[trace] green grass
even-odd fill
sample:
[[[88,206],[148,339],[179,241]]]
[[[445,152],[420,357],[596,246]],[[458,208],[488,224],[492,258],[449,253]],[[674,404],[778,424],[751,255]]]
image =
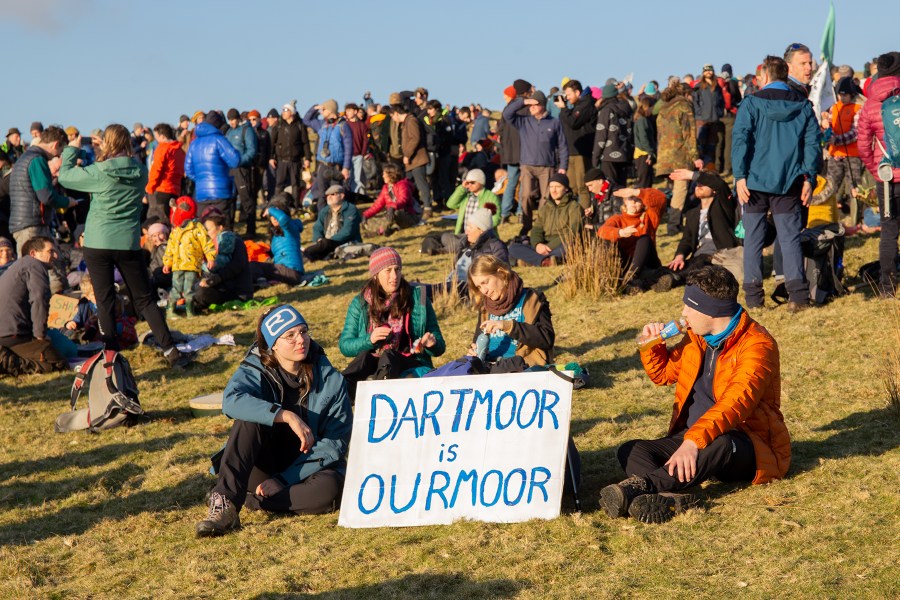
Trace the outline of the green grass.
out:
[[[207,473],[208,457],[223,444],[230,424],[224,416],[192,419],[188,399],[222,389],[249,344],[258,311],[227,313],[171,323],[185,332],[234,333],[239,346],[207,349],[189,372],[170,371],[159,356],[145,347],[128,353],[153,423],[96,434],[53,434],[53,419],[68,407],[70,373],[0,380],[0,598],[515,598],[722,597],[893,598],[900,588],[899,414],[890,408],[880,378],[884,357],[898,342],[895,307],[859,291],[826,307],[791,316],[782,308],[754,314],[780,342],[784,412],[793,440],[793,463],[785,481],[751,487],[707,483],[708,508],[687,513],[662,526],[646,526],[630,519],[610,520],[598,507],[599,488],[622,478],[614,449],[629,438],[661,436],[669,421],[674,390],[654,387],[642,372],[633,338],[645,321],[674,319],[681,311],[680,290],[600,302],[566,302],[552,283],[560,268],[521,270],[527,285],[545,290],[553,308],[559,361],[576,360],[590,369],[592,386],[574,395],[572,432],[584,458],[583,514],[564,501],[564,515],[555,520],[506,525],[464,522],[442,527],[359,530],[337,528],[337,516],[288,517],[243,511],[243,531],[217,539],[196,540],[193,527],[205,514],[204,497],[214,481]],[[332,283],[317,289],[275,287],[265,292],[296,304],[311,323],[311,331],[340,369],[349,362],[336,348],[347,305],[366,277],[366,259],[324,267]],[[438,282],[446,274],[447,259],[417,254],[423,228],[394,235],[389,242],[401,249],[407,278]],[[450,358],[462,355],[471,340],[474,314],[459,306],[439,315]],[[848,241],[847,273],[878,256],[876,238]],[[675,240],[663,237],[661,257],[671,256]],[[517,227],[504,225],[501,237],[510,237]]]

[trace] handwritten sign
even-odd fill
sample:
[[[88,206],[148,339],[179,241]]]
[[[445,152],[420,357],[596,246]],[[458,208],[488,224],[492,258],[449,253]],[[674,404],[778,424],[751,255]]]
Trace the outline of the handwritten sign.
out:
[[[53,328],[63,328],[67,322],[75,316],[79,302],[79,298],[74,298],[60,294],[53,294],[51,297],[48,315],[48,327]]]
[[[571,410],[572,383],[550,372],[360,382],[358,387],[348,465],[338,525],[352,528],[448,524],[460,518],[493,522],[519,522],[535,518],[552,519],[559,515],[565,472]]]

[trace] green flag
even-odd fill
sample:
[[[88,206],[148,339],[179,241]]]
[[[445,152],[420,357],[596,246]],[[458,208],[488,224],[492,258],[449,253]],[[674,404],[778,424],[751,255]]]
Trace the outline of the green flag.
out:
[[[821,48],[821,57],[823,61],[826,61],[830,64],[834,64],[833,60],[835,37],[835,13],[833,0],[832,0],[829,11],[820,46]]]

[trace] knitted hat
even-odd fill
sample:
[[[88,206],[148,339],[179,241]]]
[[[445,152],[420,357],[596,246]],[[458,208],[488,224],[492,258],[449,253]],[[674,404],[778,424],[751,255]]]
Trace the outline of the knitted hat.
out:
[[[878,78],[884,77],[900,75],[900,52],[893,51],[880,55],[876,62],[878,69]]]
[[[248,112],[248,118],[255,118],[259,119],[261,116],[258,110],[253,109]]]
[[[322,108],[325,109],[334,114],[338,114],[338,103],[333,99],[329,99],[322,103]]]
[[[516,79],[513,83],[513,87],[517,95],[522,95],[530,91],[532,87],[532,84],[522,79]]]
[[[12,242],[8,239],[4,237],[0,237],[0,248],[14,248]]]
[[[515,98],[517,94],[515,88],[511,85],[504,89],[503,92],[504,97],[509,98]]]
[[[567,175],[558,172],[551,175],[549,179],[549,183],[558,183],[564,185],[567,189],[571,186]]]
[[[389,99],[388,104],[393,105],[397,105],[402,104],[402,98],[400,94],[396,92],[389,94]]]
[[[486,177],[484,172],[480,169],[474,168],[476,169],[470,169],[466,174],[464,181],[468,181],[480,183],[481,185],[485,185],[486,181]]]
[[[838,94],[843,93],[851,95],[856,95],[861,93],[860,89],[853,81],[852,77],[842,77],[838,82],[836,86],[836,91]]]
[[[380,272],[389,267],[394,266],[398,268],[402,268],[402,263],[401,258],[398,252],[392,248],[388,247],[383,247],[376,250],[371,254],[369,264],[369,273],[372,278],[376,277]]]
[[[655,95],[658,91],[657,86],[652,82],[651,82],[646,85],[644,89],[644,93],[651,96]]]
[[[487,231],[493,229],[493,214],[486,206],[478,209],[471,215],[470,215],[466,221],[466,226],[476,227],[483,231]]]
[[[615,83],[608,83],[603,86],[602,91],[602,99],[604,100],[614,98],[618,95],[617,89]]]
[[[197,209],[195,201],[189,196],[182,196],[177,199],[172,207],[170,218],[173,227],[179,227],[185,222],[196,218],[196,211]]]
[[[295,327],[307,324],[302,314],[290,305],[282,305],[275,308],[264,317],[261,323],[260,329],[268,347],[271,348],[283,334]]]
[[[219,129],[224,125],[224,121],[222,115],[216,111],[212,110],[207,113],[205,117],[204,122],[209,124],[217,129]]]
[[[532,99],[537,101],[538,105],[545,107],[547,103],[546,97],[544,93],[540,91],[535,91],[532,96]]]
[[[36,130],[40,132],[44,132],[44,128],[41,122],[33,122],[30,127],[30,131],[34,131]]]
[[[235,108],[232,108],[227,111],[227,115],[226,115],[228,120],[240,120],[240,115],[239,111]]]
[[[148,230],[148,236],[153,236],[159,234],[168,234],[168,228],[165,224],[158,222],[151,224]]]
[[[724,63],[721,68],[721,72],[724,76],[725,73],[729,74],[726,76],[730,77],[734,72],[731,64],[727,63]]]
[[[278,118],[279,114],[275,108],[273,108],[266,114],[267,118]]]
[[[296,108],[296,100],[284,104],[282,108],[282,111],[289,111],[295,114],[297,113]]]
[[[586,171],[584,177],[584,182],[586,183],[598,180],[605,180],[606,178],[602,172],[600,168],[594,167]]]

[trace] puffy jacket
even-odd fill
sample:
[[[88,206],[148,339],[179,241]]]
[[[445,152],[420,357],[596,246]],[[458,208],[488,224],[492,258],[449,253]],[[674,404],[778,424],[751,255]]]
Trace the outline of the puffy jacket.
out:
[[[503,330],[519,343],[515,354],[522,357],[528,366],[544,366],[553,361],[553,349],[555,341],[555,331],[552,324],[552,316],[548,301],[541,291],[529,288],[524,288],[525,299],[523,305],[524,322],[509,320],[500,321]],[[483,307],[479,314],[473,338],[473,343],[481,332],[480,324],[489,319],[488,313]]]
[[[542,242],[554,250],[561,246],[566,236],[573,237],[581,231],[583,226],[582,210],[577,201],[573,199],[571,193],[567,193],[559,200],[559,204],[550,198],[538,211],[530,235],[530,240],[533,247]]]
[[[147,185],[145,189],[148,194],[159,192],[180,196],[182,180],[184,176],[185,153],[178,141],[162,142],[154,153],[151,167],[149,173]]]
[[[380,193],[373,205],[363,213],[363,217],[368,219],[373,217],[383,210],[390,209],[405,211],[412,215],[417,214],[413,205],[413,196],[412,185],[409,180],[404,178],[391,186],[390,184],[384,184]]]
[[[693,168],[693,163],[698,159],[696,127],[691,104],[684,96],[680,95],[667,102],[658,102],[656,106],[661,106],[656,122],[657,130],[657,162],[655,166],[657,174],[667,174],[677,169],[686,168]]]
[[[170,235],[163,260],[164,265],[169,267],[174,271],[192,271],[199,274],[202,269],[204,262],[215,259],[216,255],[215,243],[210,239],[204,226],[197,220],[189,220],[174,228]]]
[[[782,82],[775,82],[756,93],[743,99],[734,124],[732,147],[732,163],[735,182],[744,178],[750,190],[776,194],[785,194],[799,177],[804,176],[812,183],[815,179],[821,154],[819,125],[811,104],[808,100]]]
[[[253,128],[249,123],[244,123],[235,128],[230,128],[226,134],[226,138],[238,153],[240,158],[238,167],[245,167],[254,166],[258,152],[258,141],[256,133]]]
[[[867,89],[867,100],[861,111],[857,127],[858,139],[857,143],[859,155],[866,167],[875,177],[876,181],[880,182],[877,173],[877,168],[883,157],[882,149],[875,142],[875,137],[884,147],[884,130],[881,111],[883,101],[890,96],[895,89],[900,89],[900,76],[889,76],[877,79],[871,83]],[[900,182],[900,168],[893,168],[893,182]]]
[[[341,222],[341,226],[331,240],[341,244],[349,242],[362,242],[360,231],[361,216],[356,206],[344,200],[338,212]],[[325,237],[328,230],[328,225],[331,219],[335,218],[334,213],[327,205],[320,210],[313,228],[313,243]]]
[[[46,151],[37,146],[30,146],[14,165],[9,176],[10,205],[9,228],[12,233],[34,226],[49,225],[53,208],[67,208],[69,200],[54,189],[48,163],[50,156]]]
[[[195,128],[196,138],[189,147],[185,162],[185,175],[195,182],[195,201],[230,199],[234,196],[233,183],[230,171],[240,164],[241,156],[218,129],[205,122]]]
[[[463,233],[466,206],[468,202],[469,194],[467,189],[463,185],[459,185],[448,199],[446,204],[448,209],[457,209],[457,217],[455,229],[456,234]],[[500,201],[494,193],[487,188],[483,188],[477,195],[478,203],[478,208],[482,208],[487,203],[493,203],[495,207],[494,213],[492,219],[494,227],[499,225],[501,217],[500,210]]]
[[[419,362],[426,366],[432,367],[432,357],[439,357],[444,353],[446,346],[434,310],[422,286],[412,285],[412,309],[407,322],[409,329],[407,333],[412,341],[421,338],[425,332],[430,332],[434,335],[436,342],[432,348],[423,348],[422,352],[414,355]],[[370,340],[368,305],[362,294],[358,294],[351,302],[347,312],[343,329],[339,341],[339,349],[345,357],[354,357],[364,351],[373,351],[375,347]]]
[[[684,438],[694,442],[701,451],[721,435],[737,429],[746,433],[753,443],[756,460],[756,473],[753,483],[760,484],[784,477],[789,468],[791,456],[790,436],[780,409],[780,363],[778,345],[766,329],[754,322],[744,310],[734,332],[725,339],[718,350],[713,385],[714,405],[686,431]],[[641,359],[648,376],[657,385],[676,384],[673,413],[669,428],[669,435],[685,429],[688,413],[686,405],[703,363],[707,345],[704,339],[689,330],[681,342],[670,351],[662,343],[642,352]]]
[[[458,263],[462,256],[467,253],[470,254],[470,265],[478,256],[485,255],[490,255],[505,263],[509,264],[508,246],[498,237],[495,229],[491,229],[481,234],[474,244],[470,244],[467,239],[465,245],[460,248],[456,254],[456,259],[454,264]],[[448,281],[452,280],[453,273],[448,277]]]
[[[569,154],[585,157],[592,157],[597,115],[593,98],[587,89],[571,108],[566,107],[561,109],[559,118],[562,124],[564,133],[567,140]]]
[[[523,98],[516,98],[507,104],[503,112],[503,118],[516,128],[520,136],[520,164],[532,166],[544,166],[562,169],[568,169],[568,148],[560,122],[546,114],[542,119],[537,119],[530,114],[524,115],[518,112],[525,106]]]
[[[283,210],[271,206],[268,210],[269,215],[276,218],[282,231],[282,235],[273,236],[271,240],[271,248],[273,263],[283,265],[300,273],[304,273],[303,258],[300,246],[300,234],[303,229],[302,221],[290,218]]]
[[[83,150],[67,146],[63,151],[58,179],[60,184],[69,189],[92,193],[91,201],[84,232],[84,246],[93,249],[140,250],[140,218],[147,179],[147,168],[131,157],[117,157],[94,163],[86,167],[77,167],[77,159],[82,156]]]
[[[313,366],[312,387],[299,401],[299,415],[312,430],[315,441],[309,452],[300,454],[289,467],[274,476],[289,486],[298,484],[322,469],[332,469],[342,474],[346,472],[346,455],[352,428],[352,412],[344,378],[332,365],[319,345],[312,341],[309,352]],[[232,418],[271,427],[283,401],[283,385],[278,372],[262,364],[258,348],[254,344],[226,385],[223,400],[223,413]]]
[[[604,100],[597,112],[594,141],[592,155],[592,164],[597,167],[602,162],[611,162],[615,163],[630,162],[632,158],[633,138],[631,123],[632,112],[627,102],[620,101],[617,97],[612,99]]]
[[[353,143],[353,136],[350,127],[342,117],[333,123],[328,123],[318,118],[320,112],[313,106],[303,118],[303,123],[317,132],[319,138],[316,158],[317,162],[336,164],[348,169],[352,169]],[[323,153],[326,141],[328,145],[328,156]]]

